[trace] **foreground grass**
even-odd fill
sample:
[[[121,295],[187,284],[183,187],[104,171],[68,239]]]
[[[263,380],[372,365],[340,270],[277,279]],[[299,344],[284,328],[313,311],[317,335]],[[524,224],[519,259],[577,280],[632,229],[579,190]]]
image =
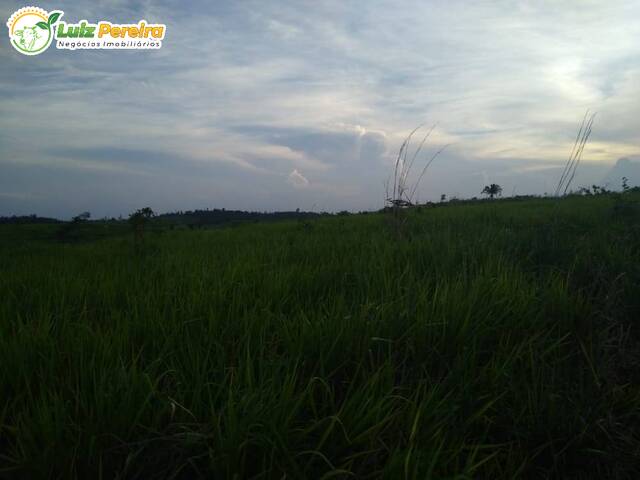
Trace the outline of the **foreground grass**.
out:
[[[385,216],[369,215],[321,219],[306,225],[294,222],[200,231],[169,231],[149,239],[144,255],[134,255],[130,238],[120,236],[67,244],[57,242],[49,227],[3,227],[0,266],[0,476],[20,478],[194,478],[348,478],[637,478],[640,473],[640,332],[640,230],[636,204],[621,209],[613,196],[556,201],[490,202],[412,212],[402,239],[389,230]]]

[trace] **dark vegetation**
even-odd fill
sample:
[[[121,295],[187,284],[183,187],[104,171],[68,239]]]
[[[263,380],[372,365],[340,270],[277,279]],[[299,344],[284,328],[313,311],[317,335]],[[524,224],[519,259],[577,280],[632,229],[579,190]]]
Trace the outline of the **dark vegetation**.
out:
[[[156,217],[166,226],[185,226],[189,228],[201,228],[209,226],[236,224],[263,221],[277,221],[295,219],[309,219],[329,215],[325,212],[320,213],[299,211],[265,212],[259,212],[235,210],[229,210],[224,209],[211,209],[163,213]],[[42,217],[32,214],[33,215],[0,217],[0,224],[28,224],[61,223],[64,221],[58,219]],[[89,221],[91,212],[84,212],[72,218],[71,222]],[[103,224],[108,223],[123,222],[123,218],[105,218],[95,221]]]
[[[44,217],[40,217],[34,214],[29,215],[14,216],[0,216],[0,225],[3,224],[50,224],[59,223],[62,221],[57,219]]]
[[[292,219],[307,219],[316,218],[322,215],[317,213],[296,211],[284,212],[251,212],[235,210],[217,209],[200,210],[170,213],[159,215],[159,219],[175,225],[185,225],[191,228],[201,228],[214,225],[225,225],[239,223],[263,221],[278,221]]]
[[[489,196],[489,198],[493,200],[495,196],[500,196],[502,192],[502,188],[499,184],[492,183],[491,185],[485,186],[481,193],[485,195]]]
[[[59,239],[60,224],[0,225],[0,246],[0,476],[8,478],[545,478],[640,478],[640,192],[628,187],[622,194],[609,192],[555,199],[529,198],[447,202],[403,209],[402,235],[397,235],[387,213],[308,217],[277,222],[192,230],[150,214],[145,217],[142,243],[135,242],[137,221],[91,221],[86,218],[74,222],[72,239]]]

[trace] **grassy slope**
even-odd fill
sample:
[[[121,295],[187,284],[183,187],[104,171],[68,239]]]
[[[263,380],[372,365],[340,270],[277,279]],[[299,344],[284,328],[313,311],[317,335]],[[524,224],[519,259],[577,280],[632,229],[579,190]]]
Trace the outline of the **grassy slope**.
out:
[[[637,210],[616,207],[612,197],[460,205],[412,212],[403,240],[389,232],[386,216],[376,215],[326,218],[312,222],[310,228],[294,222],[200,231],[169,231],[149,239],[145,255],[134,256],[130,238],[121,236],[70,244],[50,240],[52,226],[2,227],[0,267],[0,475],[34,478],[52,476],[151,478],[215,473],[221,478],[247,478],[263,473],[266,478],[318,478],[330,472],[389,478],[629,477],[638,476],[640,391],[637,319],[640,315],[640,231]]]

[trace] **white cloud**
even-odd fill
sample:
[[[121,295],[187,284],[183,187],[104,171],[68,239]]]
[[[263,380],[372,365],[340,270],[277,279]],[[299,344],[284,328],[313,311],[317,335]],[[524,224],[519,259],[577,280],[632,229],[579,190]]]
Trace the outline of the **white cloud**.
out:
[[[287,179],[288,183],[297,188],[303,188],[308,187],[310,183],[307,178],[300,173],[297,169],[294,169],[289,175]]]

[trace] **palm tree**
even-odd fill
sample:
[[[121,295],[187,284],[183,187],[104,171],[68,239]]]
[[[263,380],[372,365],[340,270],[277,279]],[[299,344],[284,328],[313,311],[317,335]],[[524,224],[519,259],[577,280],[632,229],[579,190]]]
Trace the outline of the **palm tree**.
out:
[[[481,193],[487,195],[489,195],[490,199],[494,199],[495,196],[500,196],[502,191],[502,186],[501,188],[498,184],[492,183],[491,185],[487,186],[485,186]]]

